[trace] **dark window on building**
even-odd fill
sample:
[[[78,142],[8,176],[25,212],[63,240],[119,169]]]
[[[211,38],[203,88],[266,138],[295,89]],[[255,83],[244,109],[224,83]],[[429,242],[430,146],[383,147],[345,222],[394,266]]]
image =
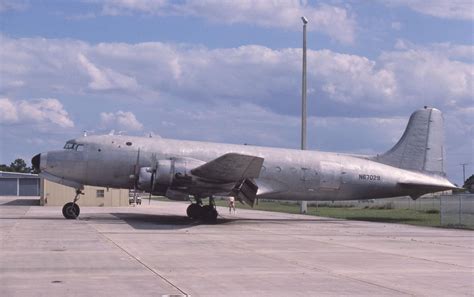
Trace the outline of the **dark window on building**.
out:
[[[96,197],[99,198],[104,198],[104,192],[105,192],[102,188],[101,190],[97,190],[96,193]]]
[[[33,178],[26,178],[24,179],[19,179],[19,195],[22,196],[38,196],[40,195],[39,190],[39,179]]]

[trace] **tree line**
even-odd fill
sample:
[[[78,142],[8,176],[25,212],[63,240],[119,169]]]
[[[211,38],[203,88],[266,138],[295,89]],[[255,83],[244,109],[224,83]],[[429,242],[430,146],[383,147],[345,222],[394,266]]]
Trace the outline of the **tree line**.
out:
[[[4,164],[0,164],[0,171],[9,172],[28,173],[39,173],[32,167],[27,166],[27,164],[23,159],[19,158],[15,160],[9,165]]]

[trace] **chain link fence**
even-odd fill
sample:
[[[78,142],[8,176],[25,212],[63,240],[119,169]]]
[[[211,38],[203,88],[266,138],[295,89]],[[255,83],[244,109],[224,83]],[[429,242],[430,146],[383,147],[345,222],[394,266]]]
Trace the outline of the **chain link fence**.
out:
[[[455,226],[459,225],[470,226],[474,226],[474,195],[470,194],[460,194],[458,195],[449,195],[439,197],[440,201],[440,219],[441,225],[451,225]]]
[[[362,208],[385,209],[407,209],[426,212],[439,213],[441,225],[448,226],[465,226],[474,227],[474,194],[468,194],[444,195],[439,195],[425,196],[414,200],[409,197],[402,197],[382,199],[377,199],[354,201],[337,201],[331,202],[325,201],[313,202],[310,204],[316,206],[341,207],[355,207]]]

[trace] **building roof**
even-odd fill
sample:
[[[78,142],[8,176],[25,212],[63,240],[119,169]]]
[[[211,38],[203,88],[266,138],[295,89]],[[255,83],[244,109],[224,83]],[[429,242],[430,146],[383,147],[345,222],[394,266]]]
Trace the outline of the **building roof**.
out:
[[[8,172],[0,171],[0,178],[34,178],[39,179],[39,178],[38,174],[24,173],[12,172]]]

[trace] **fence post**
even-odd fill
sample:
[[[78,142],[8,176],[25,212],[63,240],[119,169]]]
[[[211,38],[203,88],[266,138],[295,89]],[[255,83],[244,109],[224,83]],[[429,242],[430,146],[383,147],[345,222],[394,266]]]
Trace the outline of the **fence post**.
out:
[[[459,195],[459,225],[463,224],[462,223],[462,210],[461,206],[462,202],[462,195]]]
[[[439,208],[440,210],[439,209],[440,219],[440,224],[442,227],[443,223],[443,215],[442,200],[442,196],[440,196]]]

